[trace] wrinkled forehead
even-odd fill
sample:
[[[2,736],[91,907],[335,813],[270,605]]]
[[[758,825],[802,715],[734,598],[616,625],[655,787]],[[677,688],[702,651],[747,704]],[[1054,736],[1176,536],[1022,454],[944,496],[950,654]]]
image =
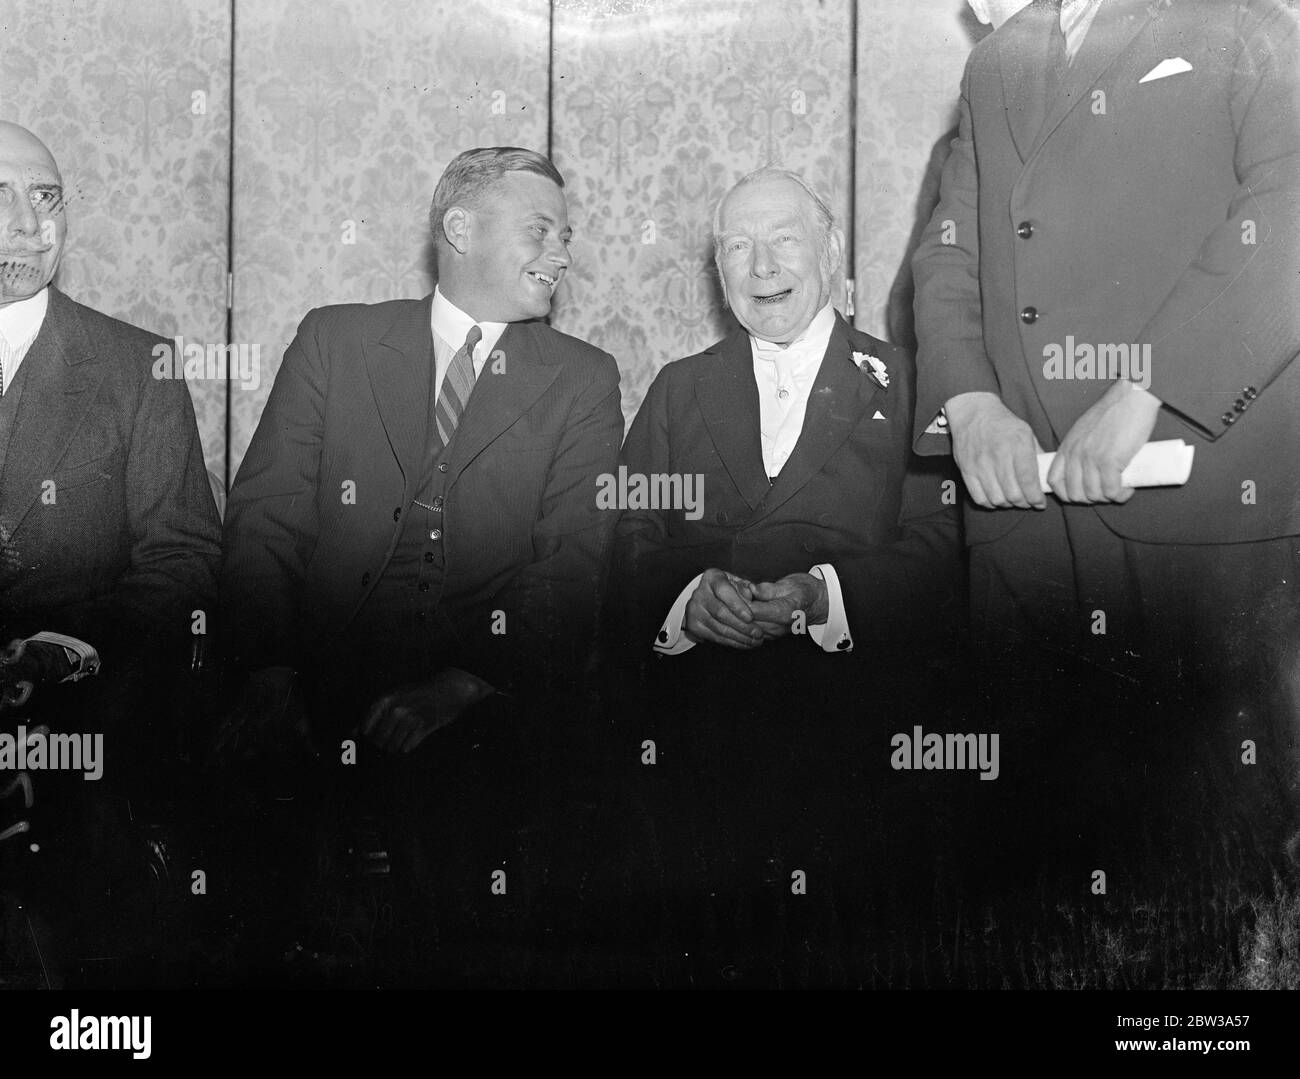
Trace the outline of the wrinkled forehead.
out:
[[[798,185],[788,180],[780,179],[757,182],[735,189],[724,200],[719,218],[719,236],[739,231],[766,230],[783,227],[797,226],[813,230],[817,224],[814,208],[806,192]]]

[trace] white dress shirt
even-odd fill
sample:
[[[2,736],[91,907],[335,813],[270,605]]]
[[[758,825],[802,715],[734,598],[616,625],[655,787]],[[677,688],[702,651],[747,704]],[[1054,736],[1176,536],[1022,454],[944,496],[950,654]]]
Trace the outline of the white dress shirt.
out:
[[[478,322],[447,299],[439,288],[435,288],[431,314],[431,327],[434,343],[435,373],[434,399],[436,400],[449,367],[456,354],[464,344],[468,331],[477,324],[482,332],[482,338],[474,348],[473,365],[476,379],[481,373],[484,364],[507,327],[508,323],[492,322]]]
[[[816,315],[802,335],[787,347],[750,336],[754,374],[759,393],[762,454],[769,478],[776,478],[793,452],[803,428],[807,403],[818,371],[826,353],[835,323],[835,313],[829,301]],[[845,613],[841,587],[832,564],[813,565],[808,572],[825,581],[828,595],[828,616],[825,624],[807,626],[807,634],[815,645],[830,653],[852,651],[852,640]],[[702,579],[702,573],[689,582],[674,602],[653,644],[656,651],[666,655],[676,655],[691,649],[698,641],[683,626],[687,604]]]
[[[0,363],[3,367],[3,383],[0,387],[0,393],[4,392],[12,383],[22,362],[43,325],[48,308],[48,285],[35,295],[0,308]]]

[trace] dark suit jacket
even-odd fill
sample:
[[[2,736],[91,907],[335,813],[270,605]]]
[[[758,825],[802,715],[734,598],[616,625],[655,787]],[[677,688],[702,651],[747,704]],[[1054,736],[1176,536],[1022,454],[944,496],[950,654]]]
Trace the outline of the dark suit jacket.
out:
[[[1146,542],[1234,542],[1300,533],[1300,364],[1294,363],[1300,341],[1300,39],[1295,16],[1276,0],[1111,1],[1101,7],[1071,70],[1050,53],[1058,9],[1046,0],[1037,0],[974,48],[962,82],[959,132],[944,170],[940,201],[915,257],[919,397],[915,445],[924,454],[951,452],[948,438],[923,433],[946,400],[964,391],[992,391],[1032,427],[1044,449],[1052,450],[1109,383],[1044,378],[1044,348],[1069,336],[1089,344],[1151,344],[1151,391],[1164,402],[1152,439],[1183,438],[1196,445],[1196,460],[1186,487],[1144,490],[1124,505],[1096,509],[1118,534]],[[966,530],[971,543],[1003,535],[1031,511],[971,509]],[[1142,83],[1155,66],[1172,57],[1187,61],[1193,70]],[[1242,504],[1243,481],[1257,484],[1255,504]]]
[[[192,611],[202,608],[210,617],[215,604],[220,530],[190,398],[184,381],[153,378],[154,347],[165,340],[89,309],[51,287],[47,317],[20,370],[25,380],[0,479],[0,635],[4,640],[48,629],[84,639],[99,651],[107,678],[121,658],[137,658],[160,638],[189,641]],[[53,500],[43,498],[47,481],[53,481]]]
[[[309,311],[289,348],[229,498],[222,591],[232,659],[246,666],[312,666],[312,652],[347,657],[354,618],[392,558],[401,530],[400,518],[423,478],[432,351],[431,297],[366,305],[343,305]],[[622,432],[617,366],[609,355],[538,322],[509,325],[493,353],[505,355],[504,373],[483,369],[462,417],[451,450],[443,515],[446,575],[439,611],[447,633],[428,674],[443,666],[462,666],[501,689],[526,689],[534,677],[573,681],[592,643],[599,571],[615,521],[596,507],[597,476],[613,469]],[[493,610],[506,612],[507,634],[491,634]],[[355,482],[356,505],[343,503],[343,482]]]
[[[943,633],[951,625],[960,572],[959,518],[952,487],[945,505],[943,481],[953,475],[937,462],[925,466],[909,449],[915,391],[912,359],[905,351],[854,330],[838,318],[811,392],[800,439],[774,483],[769,483],[761,451],[759,400],[749,336],[739,329],[701,354],[666,365],[653,382],[631,428],[620,460],[630,473],[703,475],[703,517],[691,522],[682,510],[626,510],[617,525],[611,597],[624,643],[649,655],[654,635],[681,589],[702,570],[716,566],[756,581],[773,580],[827,561],[836,567],[857,651],[874,643]],[[889,368],[888,389],[853,364],[853,351],[876,356]]]

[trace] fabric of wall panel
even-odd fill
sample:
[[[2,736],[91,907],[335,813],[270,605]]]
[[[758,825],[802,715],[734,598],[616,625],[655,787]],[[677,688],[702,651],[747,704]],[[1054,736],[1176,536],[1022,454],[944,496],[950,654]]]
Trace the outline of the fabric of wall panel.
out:
[[[26,126],[47,144],[61,167],[67,199],[68,237],[56,284],[74,299],[112,316],[185,343],[220,345],[225,339],[229,161],[230,11],[228,0],[6,0],[0,8],[0,117]],[[188,378],[210,475],[218,488],[224,484],[226,386],[222,378]]]
[[[548,12],[547,0],[375,0],[361,5],[350,0],[236,1],[235,26],[234,251],[234,339],[260,354],[260,379],[232,390],[232,479],[254,430],[285,349],[308,309],[327,304],[422,296],[432,288],[427,214],[435,183],[451,157],[474,146],[510,144],[546,151]]]
[[[553,324],[614,354],[622,371],[624,412],[629,423],[656,372],[665,363],[698,351],[722,335],[727,325],[713,263],[710,233],[714,205],[736,178],[769,162],[797,170],[825,195],[842,222],[846,217],[848,194],[851,15],[849,0],[556,0],[554,7],[553,154],[567,181],[576,261],[558,297]]]
[[[855,268],[855,323],[860,329],[909,348],[915,347],[911,307],[913,294],[908,261],[937,200],[939,175],[955,128],[962,71],[973,43],[989,31],[973,17],[965,0],[859,0],[857,36],[858,62],[856,115]]]

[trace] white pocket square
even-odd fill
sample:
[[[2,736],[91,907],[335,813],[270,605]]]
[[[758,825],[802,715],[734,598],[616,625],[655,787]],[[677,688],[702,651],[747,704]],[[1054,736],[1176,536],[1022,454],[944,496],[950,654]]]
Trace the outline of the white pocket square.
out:
[[[874,420],[884,420],[887,418],[878,410],[876,410],[872,418]]]
[[[1193,70],[1192,65],[1182,57],[1164,59],[1154,68],[1139,80],[1139,84],[1145,83]]]

